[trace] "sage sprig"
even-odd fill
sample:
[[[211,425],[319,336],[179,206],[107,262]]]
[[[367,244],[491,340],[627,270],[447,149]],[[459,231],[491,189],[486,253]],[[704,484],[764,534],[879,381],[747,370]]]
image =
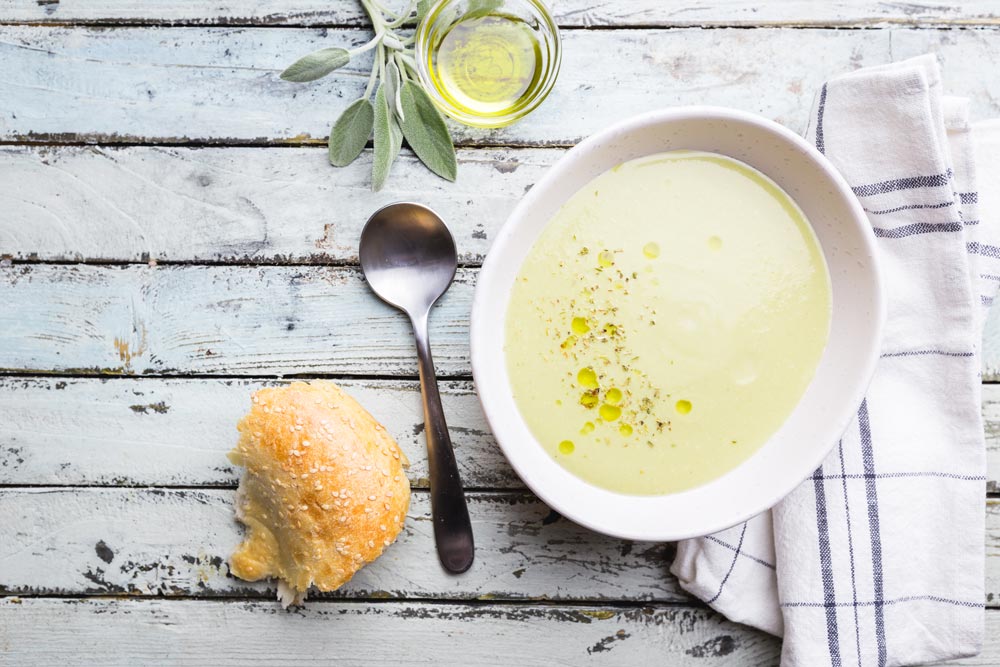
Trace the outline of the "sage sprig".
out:
[[[372,171],[372,188],[377,191],[384,185],[404,138],[417,156],[432,172],[450,181],[456,179],[457,167],[454,145],[443,117],[421,83],[414,58],[414,37],[410,29],[425,15],[433,0],[412,0],[403,12],[398,13],[386,7],[378,0],[359,0],[371,20],[375,35],[370,41],[354,49],[324,48],[302,57],[281,73],[281,79],[294,82],[314,81],[348,64],[353,58],[374,50],[374,63],[363,95],[348,106],[332,126],[328,144],[329,163],[338,167],[346,166],[358,157],[374,132],[374,155]]]

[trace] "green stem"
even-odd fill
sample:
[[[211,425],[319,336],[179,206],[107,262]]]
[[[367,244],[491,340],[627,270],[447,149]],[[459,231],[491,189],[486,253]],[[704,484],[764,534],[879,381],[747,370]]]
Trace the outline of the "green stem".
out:
[[[375,84],[380,68],[373,63],[372,69],[368,81],[363,97],[364,99],[368,99],[371,95],[374,89]],[[381,44],[378,44],[375,58],[381,62],[383,59],[383,48]]]
[[[386,62],[385,51],[385,47],[380,44],[377,51],[377,64],[378,68],[379,76],[382,81],[385,81],[385,66]]]
[[[419,76],[417,64],[409,54],[403,53],[397,53],[406,69],[412,73],[416,80],[419,80]]]
[[[383,39],[385,35],[385,32],[376,31],[375,36],[370,41],[359,47],[350,50],[349,52],[352,57],[366,52],[377,46]]]

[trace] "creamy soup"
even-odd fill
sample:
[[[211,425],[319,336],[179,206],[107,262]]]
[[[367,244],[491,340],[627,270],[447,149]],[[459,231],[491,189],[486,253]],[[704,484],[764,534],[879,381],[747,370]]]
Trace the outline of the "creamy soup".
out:
[[[712,153],[676,151],[628,161],[595,178],[566,202],[541,233],[519,270],[507,309],[505,354],[515,400],[529,428],[552,457],[577,476],[600,487],[628,494],[664,494],[688,489],[722,475],[746,459],[774,433],[793,410],[813,376],[827,341],[831,309],[830,281],[822,252],[810,225],[794,201],[771,180],[740,161]]]

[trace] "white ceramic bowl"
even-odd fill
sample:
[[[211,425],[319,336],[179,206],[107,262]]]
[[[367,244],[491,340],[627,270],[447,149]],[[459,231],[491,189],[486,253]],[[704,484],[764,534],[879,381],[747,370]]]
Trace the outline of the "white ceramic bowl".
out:
[[[713,107],[684,107],[640,115],[594,135],[570,150],[518,204],[495,240],[478,279],[471,319],[472,364],[477,390],[490,426],[510,463],[531,490],[562,515],[601,533],[636,540],[672,540],[703,535],[731,526],[774,505],[815,470],[844,431],[862,399],[878,359],[885,308],[873,234],[861,207],[844,180],[814,147],[785,127],[748,113]],[[788,420],[754,455],[727,474],[701,486],[674,494],[655,496],[626,495],[599,488],[570,473],[549,456],[529,430],[513,399],[504,355],[506,314],[510,291],[519,268],[540,232],[561,205],[592,178],[627,160],[674,149],[705,150],[727,155],[753,166],[778,183],[803,209],[818,237],[829,268],[832,287],[832,316],[830,337],[813,380]]]

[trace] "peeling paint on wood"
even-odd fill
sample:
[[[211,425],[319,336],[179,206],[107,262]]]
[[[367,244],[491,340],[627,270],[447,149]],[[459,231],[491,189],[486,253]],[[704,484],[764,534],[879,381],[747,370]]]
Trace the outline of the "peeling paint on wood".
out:
[[[249,410],[251,392],[278,381],[195,379],[64,379],[0,377],[0,485],[147,485],[170,486],[236,485],[239,471],[224,457],[237,440],[236,423]],[[492,437],[471,382],[441,382],[441,394],[465,488],[523,488]],[[415,381],[383,380],[340,380],[336,381],[366,407],[398,441],[412,464],[407,472],[412,485],[426,488],[428,475],[419,386]]]
[[[250,583],[230,577],[225,561],[241,539],[242,532],[232,516],[233,490],[193,489],[4,488],[0,490],[0,588],[0,595],[142,595],[274,598],[274,586],[266,582]],[[413,495],[409,517],[399,540],[376,562],[362,570],[340,591],[315,597],[513,600],[529,599],[682,602],[690,600],[669,573],[670,555],[666,544],[633,543],[598,535],[568,521],[545,524],[548,508],[528,493],[469,493],[469,503],[477,544],[477,560],[469,573],[457,579],[444,572],[434,556],[429,497],[424,491]],[[1000,499],[986,500],[986,606],[1000,607]],[[725,644],[701,648],[706,654],[725,649]],[[594,619],[614,612],[602,609]]]
[[[704,26],[737,25],[865,26],[883,23],[933,25],[993,25],[1000,13],[1000,4],[994,0],[976,0],[964,2],[930,2],[923,0],[908,2],[871,2],[867,0],[841,0],[818,3],[813,0],[787,0],[765,3],[742,0],[697,0],[681,4],[650,0],[558,0],[550,4],[558,25],[566,27]],[[368,20],[357,3],[316,0],[281,0],[251,3],[230,0],[208,4],[199,2],[169,3],[128,0],[38,0],[34,2],[0,1],[0,22],[135,24],[276,25],[324,26],[337,25],[364,25]]]
[[[6,627],[3,649],[20,664],[100,665],[130,667],[135,664],[192,665],[210,663],[219,667],[242,667],[267,657],[267,664],[289,665],[363,664],[378,667],[395,667],[401,664],[460,664],[467,667],[494,666],[501,655],[504,663],[524,667],[675,665],[681,667],[778,665],[780,642],[764,633],[727,621],[709,610],[658,606],[614,609],[610,617],[597,620],[584,616],[585,608],[552,604],[521,606],[497,605],[439,605],[420,603],[315,602],[304,609],[284,611],[269,602],[99,599],[65,600],[0,598],[0,627]],[[982,655],[941,665],[995,666],[1000,658],[1000,611],[988,611]],[[732,653],[694,657],[695,650],[726,636],[732,638]],[[630,637],[610,651],[588,653],[586,649],[621,630]],[[53,626],[64,630],[55,636]]]
[[[89,142],[154,141],[214,143],[325,143],[335,110],[358,96],[364,87],[368,65],[364,58],[318,82],[306,85],[284,83],[277,76],[293,56],[323,47],[360,45],[370,36],[362,30],[174,28],[48,28],[0,26],[0,56],[8,67],[0,88],[0,139],[30,142]],[[950,89],[971,97],[973,116],[996,115],[1000,109],[1000,78],[983,76],[980,64],[1000,59],[1000,46],[993,30],[806,30],[764,29],[566,31],[561,76],[548,100],[525,121],[505,129],[484,131],[452,125],[458,142],[468,145],[569,145],[627,115],[679,104],[718,104],[754,111],[801,132],[815,91],[829,76],[934,50],[942,55]]]
[[[101,560],[109,565],[114,558],[114,553],[103,540],[99,540],[95,547],[95,552]]]
[[[144,266],[46,265],[0,267],[0,308],[9,323],[0,329],[0,369],[24,371],[52,370],[124,375],[209,373],[242,375],[313,374],[416,375],[415,351],[406,317],[373,296],[357,269],[334,267]],[[475,272],[463,269],[432,313],[430,326],[438,372],[445,375],[469,374],[468,323]],[[362,335],[357,328],[358,321],[367,324]],[[120,354],[127,344],[128,356]]]
[[[151,411],[160,414],[166,414],[169,410],[169,406],[162,401],[145,405],[139,404],[135,404],[128,406],[132,411],[138,414],[147,414]]]
[[[0,492],[0,594],[212,596],[274,598],[273,583],[250,583],[230,577],[225,561],[243,536],[233,516],[234,491],[217,489],[189,490],[113,489],[4,489]],[[409,517],[400,538],[379,560],[362,570],[339,592],[318,597],[391,598],[602,600],[681,602],[689,600],[669,574],[665,546],[638,542],[626,557],[621,555],[623,541],[595,534],[568,521],[544,525],[549,508],[528,494],[470,493],[470,513],[476,535],[477,559],[470,572],[457,579],[443,571],[435,555],[428,494],[419,491],[414,494]]]
[[[602,620],[583,614],[587,609],[554,605],[522,606],[401,603],[350,603],[329,601],[286,612],[267,602],[135,600],[53,600],[24,598],[19,605],[0,599],[0,626],[6,627],[7,654],[22,664],[38,664],[127,666],[150,663],[171,665],[211,663],[220,667],[247,665],[268,655],[267,664],[309,665],[352,664],[392,667],[402,664],[460,664],[471,667],[497,664],[498,655],[504,664],[532,667],[666,664],[682,666],[777,665],[779,646],[776,640],[703,609],[660,607],[618,609]],[[738,646],[730,655],[695,658],[687,652],[722,634],[738,638]],[[616,638],[607,651],[587,651],[610,636]],[[63,629],[56,637],[50,630],[54,625]]]

